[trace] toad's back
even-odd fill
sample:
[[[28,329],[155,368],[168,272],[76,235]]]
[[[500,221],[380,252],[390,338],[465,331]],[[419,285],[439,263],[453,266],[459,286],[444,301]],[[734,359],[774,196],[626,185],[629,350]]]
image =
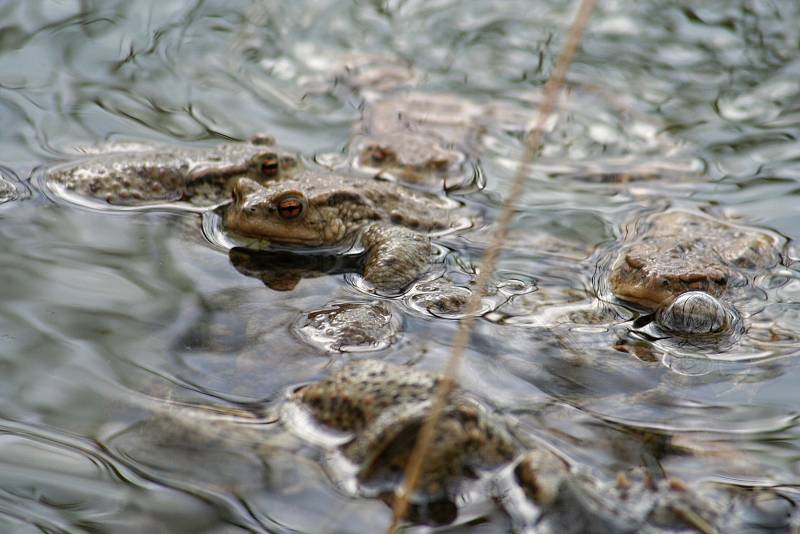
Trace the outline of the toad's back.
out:
[[[199,148],[172,146],[140,146],[132,150],[130,144],[117,148],[112,145],[107,152],[83,159],[55,166],[47,171],[44,181],[47,189],[59,196],[76,197],[90,201],[94,200],[116,205],[129,205],[186,200],[199,204],[213,204],[228,199],[227,181],[235,175],[248,175],[255,179],[270,179],[297,166],[295,156],[271,146],[271,139],[247,143],[226,143],[211,147]]]

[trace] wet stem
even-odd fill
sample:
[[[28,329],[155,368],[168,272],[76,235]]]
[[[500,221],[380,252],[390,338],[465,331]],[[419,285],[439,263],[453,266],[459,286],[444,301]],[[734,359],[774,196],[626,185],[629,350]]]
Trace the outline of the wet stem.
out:
[[[436,426],[446,406],[448,396],[455,386],[455,379],[461,359],[471,335],[485,290],[488,285],[499,255],[507,238],[513,216],[514,204],[523,192],[528,169],[541,146],[544,134],[544,124],[553,112],[557,98],[594,6],[596,0],[582,0],[567,35],[565,46],[544,88],[544,98],[534,126],[526,136],[524,150],[511,188],[504,200],[501,212],[497,220],[495,232],[480,265],[476,291],[472,294],[467,306],[467,313],[454,337],[451,353],[446,363],[433,405],[419,433],[404,474],[403,484],[396,497],[393,509],[393,520],[386,532],[392,534],[397,532],[408,511],[409,500],[417,483],[423,462],[434,436]]]

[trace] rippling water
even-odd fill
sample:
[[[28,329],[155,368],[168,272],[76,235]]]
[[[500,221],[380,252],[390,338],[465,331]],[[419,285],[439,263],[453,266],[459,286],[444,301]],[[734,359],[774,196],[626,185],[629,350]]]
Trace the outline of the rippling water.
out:
[[[319,276],[304,278],[289,292],[270,289],[214,236],[215,216],[154,210],[126,212],[85,209],[46,198],[29,179],[37,170],[114,141],[203,145],[265,131],[317,161],[340,164],[361,113],[362,96],[337,77],[343,58],[369,53],[410,69],[406,84],[418,91],[459,94],[477,105],[527,107],[535,104],[562,44],[575,7],[564,2],[392,1],[382,2],[118,1],[8,1],[0,4],[0,295],[0,400],[0,531],[322,531],[371,531],[386,528],[391,512],[380,500],[358,497],[331,472],[325,448],[279,429],[275,419],[288,389],[322,376],[347,357],[374,357],[436,370],[446,359],[458,317],[432,313],[414,297],[384,300],[394,316],[395,342],[363,354],[328,352],[296,332],[305,314],[336,302],[373,301],[356,277],[319,262]],[[515,223],[459,377],[461,385],[519,423],[519,427],[601,477],[647,462],[689,481],[716,480],[745,485],[795,487],[798,483],[800,346],[800,182],[800,16],[796,3],[773,1],[661,2],[607,1],[596,9],[568,78],[568,93],[517,208]],[[782,264],[758,275],[736,300],[746,328],[738,340],[710,345],[655,338],[635,321],[640,315],[611,298],[604,276],[634,218],[669,208],[698,208],[776,232],[788,240]],[[521,131],[510,126],[491,128],[481,140],[479,163],[484,191],[455,194],[482,215],[474,230],[438,239],[439,260],[433,270],[465,286],[488,241],[495,213],[521,153]],[[179,435],[157,421],[173,402],[262,414],[264,455],[246,447],[216,447],[195,434]],[[508,529],[513,519],[479,501],[461,510],[457,522],[490,529]],[[616,184],[581,178],[633,168],[673,177]]]

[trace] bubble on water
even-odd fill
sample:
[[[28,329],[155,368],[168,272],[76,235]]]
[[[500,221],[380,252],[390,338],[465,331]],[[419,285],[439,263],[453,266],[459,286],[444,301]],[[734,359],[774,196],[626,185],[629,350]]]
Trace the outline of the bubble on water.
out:
[[[733,321],[733,314],[727,306],[711,295],[702,291],[690,291],[680,295],[667,305],[659,309],[656,315],[656,322],[663,328],[674,333],[689,335],[717,334],[729,330]]]
[[[671,353],[666,353],[663,357],[662,363],[674,372],[681,375],[688,376],[702,376],[707,375],[717,370],[719,364],[714,360],[707,358]]]

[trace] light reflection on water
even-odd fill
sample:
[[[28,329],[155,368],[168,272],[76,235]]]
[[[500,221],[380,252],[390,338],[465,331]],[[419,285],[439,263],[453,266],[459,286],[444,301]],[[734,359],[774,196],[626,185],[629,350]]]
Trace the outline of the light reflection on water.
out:
[[[550,71],[572,13],[570,6],[471,2],[162,2],[8,2],[0,6],[0,231],[0,366],[3,370],[0,418],[0,531],[36,525],[43,529],[210,528],[315,531],[323,520],[351,531],[376,531],[386,526],[389,510],[378,499],[356,499],[335,485],[322,451],[265,424],[264,437],[276,451],[267,456],[198,444],[185,464],[181,447],[163,443],[152,414],[166,400],[270,411],[277,408],[292,387],[318,378],[349,357],[372,357],[440,370],[457,325],[450,316],[433,317],[411,299],[391,299],[392,310],[402,315],[402,330],[393,345],[364,355],[327,354],[291,333],[302,313],[366,297],[341,265],[313,264],[314,276],[299,277],[291,291],[265,285],[264,273],[233,266],[228,254],[202,239],[198,214],[161,211],[104,213],[53,202],[20,181],[36,168],[69,158],[82,148],[109,141],[210,143],[266,131],[318,161],[341,161],[360,114],[361,96],[337,70],[348,54],[368,52],[409,69],[417,91],[455,92],[480,105],[529,103]],[[459,379],[462,386],[517,421],[520,428],[608,478],[618,469],[655,461],[673,476],[761,485],[797,483],[797,333],[800,328],[798,114],[800,15],[792,2],[639,3],[608,1],[597,9],[568,80],[577,103],[550,132],[541,165],[534,167],[496,277],[497,284],[518,283],[525,290],[496,293],[477,329]],[[610,298],[603,275],[633,218],[671,207],[695,209],[710,205],[726,216],[775,230],[790,239],[782,265],[756,276],[739,302],[746,330],[737,342],[719,349],[651,339],[632,322],[641,314]],[[466,287],[490,236],[492,219],[520,154],[520,133],[510,123],[488,131],[478,143],[485,191],[457,193],[486,219],[473,230],[441,238],[437,270]],[[582,179],[591,171],[620,172],[631,167],[671,177],[616,184]],[[471,511],[498,529],[508,526],[499,513]],[[206,236],[218,229],[217,213],[202,218]]]

